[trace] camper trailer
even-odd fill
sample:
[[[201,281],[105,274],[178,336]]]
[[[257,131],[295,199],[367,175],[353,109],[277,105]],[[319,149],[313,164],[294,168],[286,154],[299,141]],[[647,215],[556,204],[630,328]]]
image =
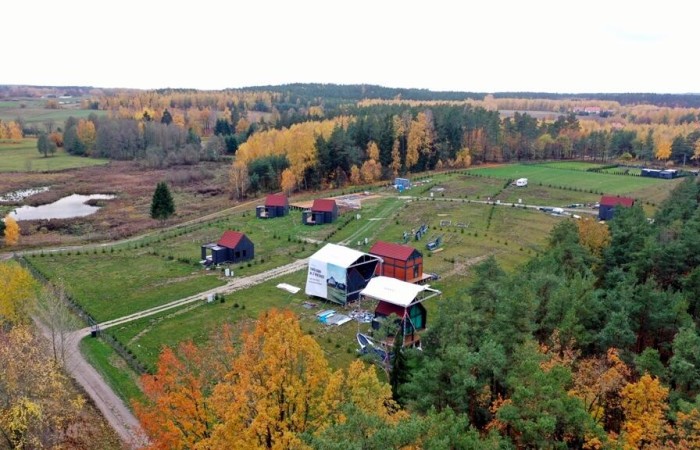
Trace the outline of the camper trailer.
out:
[[[526,178],[520,178],[515,181],[515,186],[520,187],[526,187],[528,184],[528,179]]]

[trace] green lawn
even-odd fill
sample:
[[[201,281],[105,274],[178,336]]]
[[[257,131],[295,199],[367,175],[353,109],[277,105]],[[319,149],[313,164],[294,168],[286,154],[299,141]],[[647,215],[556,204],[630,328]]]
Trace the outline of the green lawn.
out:
[[[51,280],[62,280],[73,298],[98,322],[109,320],[160,305],[223,285],[226,282],[214,273],[193,265],[149,254],[147,248],[128,251],[119,251],[112,253],[53,254],[30,256],[29,261],[45,276]]]
[[[38,152],[37,148],[36,139],[26,138],[20,142],[16,142],[4,140],[0,140],[0,172],[28,172],[32,171],[37,172],[45,172],[107,164],[109,160],[103,159],[73,156],[60,149],[52,156],[45,157]]]
[[[72,116],[78,119],[84,119],[93,114],[100,116],[108,114],[102,110],[91,110],[79,109],[79,105],[67,105],[59,109],[45,109],[47,99],[22,99],[18,101],[6,101],[0,102],[0,120],[5,121],[14,121],[20,117],[26,124],[37,126],[39,130],[45,130],[45,123],[49,121],[53,121],[53,128],[59,127],[63,128],[67,118]],[[79,102],[79,99],[72,99]]]
[[[559,169],[574,170],[585,171],[589,169],[597,168],[606,166],[603,164],[586,162],[570,161],[557,161],[555,162],[548,162],[536,165],[540,166]]]
[[[80,343],[80,348],[81,352],[92,366],[95,367],[119,397],[123,399],[130,408],[131,406],[131,399],[142,401],[146,400],[140,388],[138,382],[138,376],[128,367],[123,359],[115,352],[113,348],[102,340],[90,337],[86,337]]]
[[[496,167],[471,169],[470,172],[486,176],[507,179],[528,178],[528,186],[564,187],[607,194],[628,195],[645,200],[651,192],[663,192],[666,196],[675,185],[674,180],[665,180],[598,173],[585,172],[576,170],[554,169],[541,165],[512,164]]]

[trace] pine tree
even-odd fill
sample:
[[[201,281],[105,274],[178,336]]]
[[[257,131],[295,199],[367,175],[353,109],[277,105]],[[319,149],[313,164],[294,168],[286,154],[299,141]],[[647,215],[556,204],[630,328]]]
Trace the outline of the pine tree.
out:
[[[404,337],[403,334],[403,325],[395,333],[392,351],[391,364],[390,381],[393,399],[398,402],[400,397],[399,392],[399,388],[407,381],[408,369],[406,356],[403,350]]]
[[[163,221],[173,215],[175,211],[175,208],[172,196],[165,182],[160,182],[157,186],[152,199],[151,210],[151,218]]]

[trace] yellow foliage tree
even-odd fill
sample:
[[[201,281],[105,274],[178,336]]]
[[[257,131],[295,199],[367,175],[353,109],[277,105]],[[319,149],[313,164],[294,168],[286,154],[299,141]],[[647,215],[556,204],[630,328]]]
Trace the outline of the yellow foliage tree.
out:
[[[662,438],[666,422],[664,415],[668,407],[666,402],[669,390],[663,386],[657,378],[644,374],[637,383],[630,383],[622,389],[622,406],[625,418],[620,436],[621,442],[625,450],[639,449],[645,446],[658,446]]]
[[[51,360],[45,347],[46,342],[40,338],[33,336],[29,328],[23,325],[13,327],[8,331],[0,327],[0,365],[2,372],[0,379],[0,431],[8,448],[22,449],[29,448],[73,448],[69,442],[62,442],[69,437],[72,422],[78,418],[85,402],[83,398],[73,394],[68,381]]]
[[[281,175],[281,187],[284,192],[288,195],[292,193],[295,188],[297,184],[297,179],[296,177],[290,168],[286,168]]]
[[[379,161],[379,159],[380,151],[378,146],[374,141],[370,141],[368,144],[367,149],[367,153],[368,159],[374,160],[375,161]]]
[[[670,141],[666,140],[660,140],[656,146],[656,150],[655,155],[657,159],[661,161],[665,161],[669,159],[671,155],[672,145]]]
[[[19,140],[23,138],[23,134],[21,126],[15,121],[10,121],[7,125],[7,134],[6,138],[13,140]]]
[[[585,217],[577,221],[579,237],[581,244],[590,250],[591,253],[597,256],[601,256],[603,251],[609,244],[611,239],[609,229],[606,223],[599,223],[599,222],[589,217]]]
[[[13,262],[9,262],[0,264],[0,295],[0,324],[11,324],[27,322],[36,297],[35,287],[35,281],[29,272],[18,264]]]
[[[456,153],[454,166],[460,168],[465,168],[471,166],[471,157],[469,149],[466,146]]]
[[[362,176],[360,168],[359,169],[357,165],[353,165],[351,168],[350,173],[350,180],[351,184],[356,185],[357,185],[361,184],[362,180]]]
[[[365,183],[372,183],[381,179],[382,167],[380,163],[373,159],[371,159],[364,162],[360,170],[362,178]]]
[[[20,234],[20,228],[16,220],[11,216],[7,215],[4,220],[5,225],[4,236],[5,244],[9,246],[14,246],[19,242]]]
[[[698,139],[695,143],[694,148],[694,152],[692,157],[690,158],[692,159],[696,159],[694,160],[700,159],[700,139]]]
[[[85,148],[85,155],[91,155],[95,148],[96,138],[96,129],[94,123],[91,121],[82,119],[78,122],[77,129],[77,136]]]
[[[247,165],[243,162],[236,160],[232,165],[229,174],[229,178],[233,193],[236,198],[241,199],[245,195],[250,184],[250,182]]]
[[[392,159],[391,164],[391,168],[393,176],[397,177],[401,168],[401,158],[399,149],[400,143],[398,139],[395,139],[393,143],[391,155]]]
[[[236,125],[235,130],[237,134],[241,134],[247,132],[250,126],[250,123],[246,118],[242,117],[242,119],[241,117]]]

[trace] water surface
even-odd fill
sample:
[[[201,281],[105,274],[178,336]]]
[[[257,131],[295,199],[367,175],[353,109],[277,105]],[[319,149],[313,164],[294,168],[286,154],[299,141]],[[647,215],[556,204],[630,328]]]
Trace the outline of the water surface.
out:
[[[85,204],[90,200],[106,200],[113,199],[114,195],[99,194],[85,195],[74,194],[63,198],[52,203],[35,207],[33,206],[23,206],[15,209],[10,215],[19,221],[26,220],[59,219],[81,217],[90,215],[98,211],[101,207]]]

